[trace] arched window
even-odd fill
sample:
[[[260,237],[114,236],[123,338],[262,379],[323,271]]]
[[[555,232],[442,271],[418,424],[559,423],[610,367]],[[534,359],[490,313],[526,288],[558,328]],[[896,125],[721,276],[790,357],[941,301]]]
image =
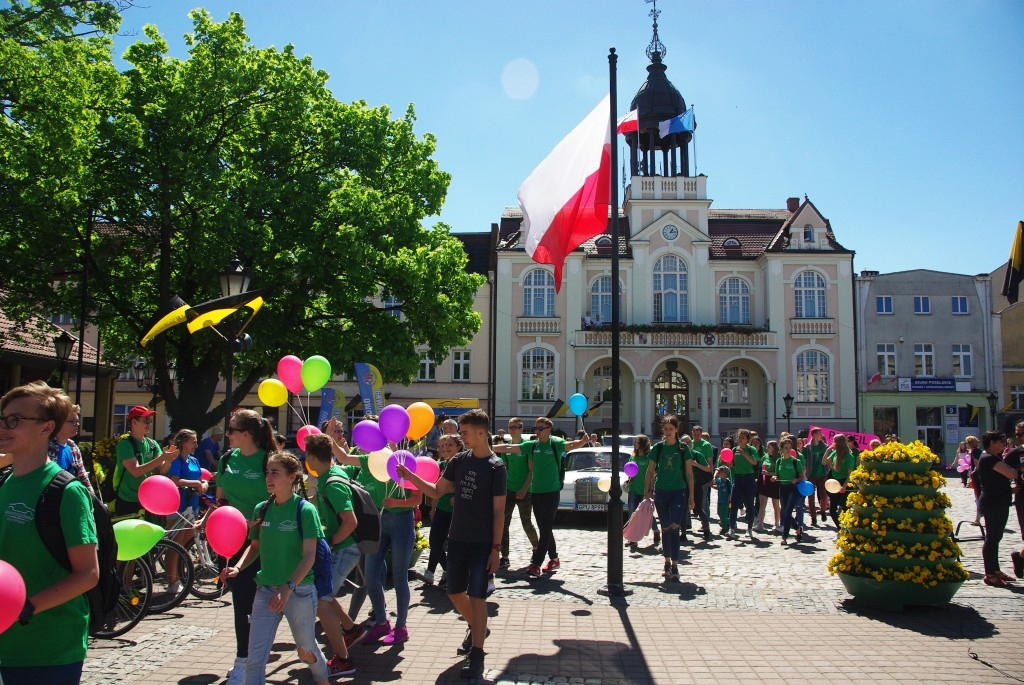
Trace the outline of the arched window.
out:
[[[795,298],[795,317],[800,318],[827,318],[826,305],[825,282],[821,275],[813,271],[804,271],[796,277],[794,284]]]
[[[723,247],[727,249],[741,249],[741,244],[738,239],[731,237],[723,240]]]
[[[611,399],[612,371],[612,366],[609,364],[600,366],[594,368],[590,386],[590,399],[591,405],[603,401]]]
[[[808,224],[803,227],[803,242],[808,243],[813,243],[815,240],[814,229],[812,225]]]
[[[533,347],[523,351],[521,358],[522,373],[521,378],[521,391],[520,398],[524,401],[549,401],[555,399],[555,354],[549,350],[539,347]]]
[[[554,279],[550,271],[542,269],[534,269],[527,273],[523,281],[523,315],[530,317],[553,317],[555,313],[555,294]]]
[[[666,255],[656,261],[653,274],[654,312],[654,321],[659,322],[688,322],[688,279],[686,266],[684,261],[675,255]]]
[[[605,322],[611,322],[612,285],[611,276],[601,276],[594,280],[591,285],[590,294],[590,302],[589,311],[592,318]],[[620,309],[620,319],[622,314],[621,303],[621,289],[619,301]]]
[[[742,279],[735,277],[729,277],[721,284],[719,294],[720,324],[750,324],[750,293],[749,286]]]
[[[720,394],[719,415],[722,418],[747,418],[751,416],[749,384],[749,371],[739,366],[730,366],[722,370],[719,381]]]
[[[830,358],[825,352],[816,350],[807,350],[797,355],[796,360],[796,392],[795,401],[800,402],[830,402]]]

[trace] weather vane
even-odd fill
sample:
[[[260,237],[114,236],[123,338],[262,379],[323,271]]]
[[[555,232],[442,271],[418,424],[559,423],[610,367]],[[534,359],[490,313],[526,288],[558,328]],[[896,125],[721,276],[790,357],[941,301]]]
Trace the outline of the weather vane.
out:
[[[646,54],[648,58],[653,60],[653,56],[656,52],[661,58],[667,56],[667,49],[659,39],[658,30],[658,18],[661,12],[656,7],[657,0],[645,0],[645,3],[650,3],[653,7],[649,14],[652,18],[653,22],[653,35],[650,43],[646,50]]]

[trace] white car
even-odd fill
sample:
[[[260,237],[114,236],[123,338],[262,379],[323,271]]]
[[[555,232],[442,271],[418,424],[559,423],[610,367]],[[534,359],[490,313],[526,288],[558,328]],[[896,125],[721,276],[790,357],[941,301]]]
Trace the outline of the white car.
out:
[[[607,511],[608,493],[601,491],[597,484],[598,480],[611,477],[612,448],[605,446],[599,447],[584,447],[569,451],[565,457],[566,466],[562,489],[560,495],[558,509],[564,511]],[[624,464],[630,459],[631,451],[619,447],[620,484],[624,484],[627,478],[622,471]]]

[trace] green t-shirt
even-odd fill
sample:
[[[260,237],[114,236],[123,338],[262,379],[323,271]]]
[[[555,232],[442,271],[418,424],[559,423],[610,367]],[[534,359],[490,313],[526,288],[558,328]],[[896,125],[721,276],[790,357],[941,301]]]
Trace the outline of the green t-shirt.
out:
[[[767,473],[774,474],[776,473],[776,465],[779,457],[773,457],[766,451],[761,459],[761,466]]]
[[[651,459],[650,452],[644,455],[635,455],[629,460],[637,464],[638,468],[638,474],[630,479],[627,488],[627,492],[641,495],[645,494],[645,485],[646,473],[650,464]]]
[[[452,503],[453,501],[453,492],[448,492],[437,500],[435,505],[437,510],[442,511],[449,512],[449,513],[453,511]],[[443,473],[447,464],[447,460],[440,460],[439,462],[440,473]]]
[[[139,501],[138,492],[141,482],[151,473],[139,477],[133,476],[123,465],[117,495],[123,500],[134,503]],[[151,438],[145,437],[138,444],[139,451],[137,463],[141,465],[147,464],[160,455],[162,451],[158,443]],[[115,453],[118,464],[130,459],[136,459],[136,453],[130,436],[121,440],[117,443]]]
[[[513,495],[524,485],[528,471],[528,457],[521,452],[519,453],[508,452],[496,455],[506,464],[507,470],[507,491]]]
[[[224,498],[234,507],[244,513],[251,512],[259,502],[266,500],[268,495],[264,470],[265,450],[260,449],[250,456],[243,455],[236,447],[218,462],[217,486],[222,490]]]
[[[329,541],[333,539],[340,526],[339,514],[348,511],[354,511],[351,491],[346,482],[335,481],[330,483],[326,482],[334,475],[349,481],[348,474],[335,463],[326,472],[319,474],[317,481],[317,511],[323,525],[325,538]],[[333,546],[331,550],[339,550],[350,546],[356,542],[351,533],[339,543]]]
[[[57,463],[49,461],[41,467],[27,474],[9,477],[0,489],[0,557],[19,571],[26,585],[27,596],[31,596],[67,577],[70,573],[57,563],[46,549],[38,533],[35,520],[35,508],[42,490],[60,469]],[[84,660],[86,656],[89,609],[87,599],[82,594],[56,607],[37,613],[26,627],[16,622],[0,635],[0,664],[7,667],[23,667],[70,664]],[[61,529],[68,547],[98,543],[88,491],[79,481],[73,481],[67,485],[61,500],[60,513]]]
[[[663,441],[654,445],[650,454],[651,460],[656,466],[656,472],[654,486],[656,491],[676,491],[686,489],[686,483],[684,463],[685,459],[692,459],[689,449],[682,443],[677,441],[674,445],[668,445]]]
[[[748,461],[742,454],[744,450],[751,458],[758,459],[758,454],[756,448],[748,444],[745,449],[738,446],[734,449],[733,468],[733,474],[737,476],[740,475],[749,475],[754,474],[755,466]]]
[[[793,480],[803,474],[803,464],[799,459],[791,456],[783,456],[776,462],[775,471],[780,484],[791,484]]]
[[[385,496],[385,484],[375,478],[370,471],[368,464],[368,455],[364,454],[357,455],[360,462],[359,472],[355,480],[364,487],[370,495],[375,507],[380,511],[383,505],[383,500]]]
[[[315,506],[307,502],[302,507],[302,518],[303,538],[298,535],[297,508],[301,497],[293,495],[283,505],[272,500],[260,527],[250,527],[250,539],[259,540],[261,567],[256,576],[257,585],[277,586],[286,584],[303,558],[303,539],[318,538],[323,537],[323,529]],[[299,584],[308,584],[313,582],[312,566]],[[258,519],[263,503],[259,503],[254,510],[252,522]]]
[[[808,477],[813,479],[824,478],[826,474],[826,470],[822,461],[822,458],[826,452],[827,446],[824,441],[816,444],[812,443],[804,446],[803,454],[805,465],[808,469]]]
[[[843,456],[839,456],[837,452],[834,456],[832,471],[832,477],[843,482],[849,477],[850,473],[854,468],[856,457],[852,452],[848,452]]]
[[[527,454],[527,458],[532,461],[532,479],[530,487],[530,493],[544,493],[557,492],[563,489],[560,474],[560,463],[565,454],[565,443],[563,439],[551,436],[547,442],[533,441],[525,441],[519,444],[520,450]]]
[[[714,457],[714,449],[712,444],[708,441],[702,438],[703,439],[692,441],[691,449],[694,453],[694,459],[705,465],[711,464]],[[701,455],[703,457],[703,461],[701,461],[697,454]]]

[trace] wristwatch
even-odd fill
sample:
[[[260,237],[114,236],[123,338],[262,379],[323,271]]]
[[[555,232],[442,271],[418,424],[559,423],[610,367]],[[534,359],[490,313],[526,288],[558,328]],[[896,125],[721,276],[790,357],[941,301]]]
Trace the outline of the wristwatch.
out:
[[[18,617],[18,621],[20,625],[28,625],[34,614],[35,608],[30,600],[26,599],[23,607]]]
[[[294,592],[297,588],[297,584],[290,580],[288,580],[286,584],[288,588]]]

